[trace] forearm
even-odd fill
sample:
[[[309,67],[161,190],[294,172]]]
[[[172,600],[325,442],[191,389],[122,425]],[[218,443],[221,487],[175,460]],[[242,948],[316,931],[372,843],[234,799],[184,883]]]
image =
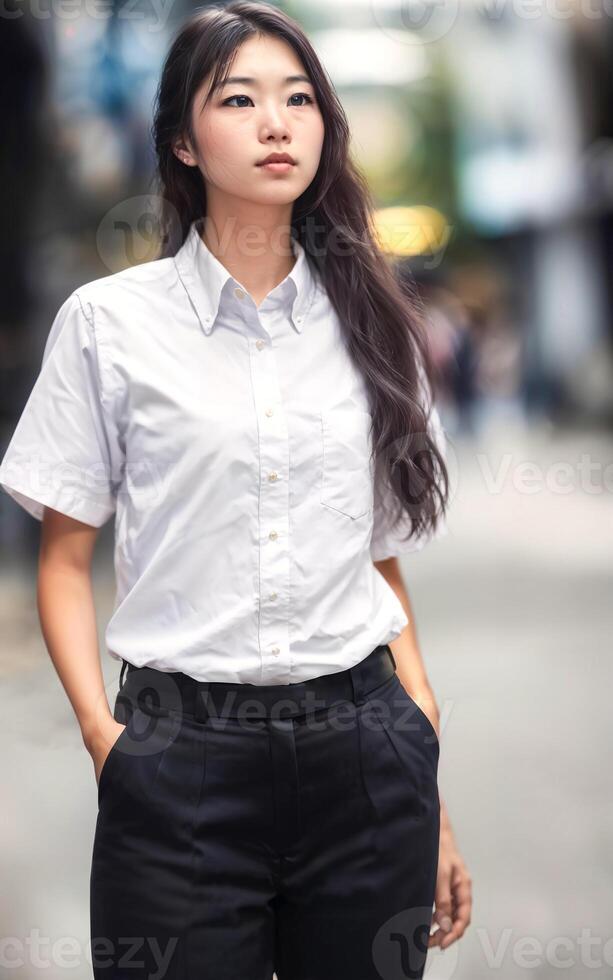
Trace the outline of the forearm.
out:
[[[39,564],[37,587],[38,612],[45,644],[60,679],[77,717],[85,744],[89,744],[103,720],[109,717],[110,711],[105,691],[98,647],[96,617],[91,578],[87,569],[55,560]]]
[[[438,735],[440,731],[440,719],[438,707],[421,656],[412,619],[400,635],[389,644],[397,666],[398,677],[406,691],[428,717]]]
[[[400,635],[389,644],[396,662],[399,679],[409,694],[419,705],[428,717],[440,738],[440,715],[433,691],[430,685],[420,651],[412,606],[396,559],[391,559],[386,562],[377,563],[377,566],[397,595],[410,621]],[[439,791],[440,809],[440,827],[441,839],[449,838],[453,841],[453,835],[447,807]]]
[[[406,691],[425,713],[438,734],[440,721],[439,713],[434,694],[429,682],[425,666],[420,652],[415,619],[411,603],[399,566],[398,559],[389,559],[375,564],[397,596],[401,603],[409,621],[406,627],[398,637],[389,643],[397,668],[398,677]]]

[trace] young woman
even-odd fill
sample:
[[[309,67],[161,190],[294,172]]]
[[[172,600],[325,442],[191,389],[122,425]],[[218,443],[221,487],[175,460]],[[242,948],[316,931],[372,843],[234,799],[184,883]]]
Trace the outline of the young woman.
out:
[[[444,531],[448,492],[442,427],[427,396],[431,367],[422,319],[411,291],[399,282],[374,242],[368,191],[348,157],[348,124],[328,78],[300,27],[272,6],[235,2],[199,11],[182,26],[168,54],[158,92],[154,130],[161,188],[164,251],[160,258],[83,285],[66,299],[52,325],[38,378],[0,468],[0,483],[43,524],[37,597],[45,642],[79,721],[98,781],[98,811],[91,872],[91,939],[95,980],[150,977],[266,980],[368,980],[385,976],[421,977],[430,945],[449,946],[470,921],[470,881],[437,790],[438,714],[419,651],[413,615],[396,560]],[[113,715],[104,694],[89,568],[97,531],[114,514],[117,599],[105,636],[110,655],[123,663]]]

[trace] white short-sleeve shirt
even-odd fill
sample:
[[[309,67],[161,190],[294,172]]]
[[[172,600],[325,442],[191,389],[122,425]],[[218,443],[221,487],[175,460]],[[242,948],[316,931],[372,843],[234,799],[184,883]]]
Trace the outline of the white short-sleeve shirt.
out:
[[[80,286],[64,301],[51,327],[38,376],[0,466],[0,486],[39,521],[45,505],[98,528],[114,514],[116,599],[104,636],[110,657],[167,671],[179,670],[201,680],[283,685],[346,669],[363,659],[373,648],[398,636],[408,621],[401,603],[372,561],[422,548],[432,535],[403,542],[410,520],[391,530],[371,462],[370,415],[365,385],[346,352],[336,314],[300,243],[294,242],[295,266],[259,305],[204,244],[196,221],[176,255],[138,265]],[[443,450],[444,434],[435,407],[430,419]],[[447,533],[444,520],[435,536]]]

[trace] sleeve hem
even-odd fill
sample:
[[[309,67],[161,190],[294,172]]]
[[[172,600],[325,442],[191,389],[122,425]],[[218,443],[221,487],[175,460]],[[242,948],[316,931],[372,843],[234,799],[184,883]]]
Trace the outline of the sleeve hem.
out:
[[[402,541],[396,538],[388,542],[385,537],[376,542],[371,542],[370,553],[372,561],[380,561],[394,557],[400,557],[401,555],[421,551],[428,544],[438,539],[446,536],[449,532],[449,527],[445,519],[437,528],[434,533],[416,538],[412,538],[406,541]]]
[[[45,506],[49,507],[77,520],[95,527],[100,527],[115,513],[115,508],[96,501],[61,492],[39,493],[35,498],[27,487],[14,483],[8,483],[3,480],[0,472],[0,485],[12,499],[38,521],[42,521]]]

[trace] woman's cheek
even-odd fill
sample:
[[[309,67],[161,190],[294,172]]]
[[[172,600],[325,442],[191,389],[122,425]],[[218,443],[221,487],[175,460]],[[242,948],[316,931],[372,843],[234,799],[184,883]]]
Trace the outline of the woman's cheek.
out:
[[[239,173],[240,169],[238,162],[240,158],[240,143],[236,138],[236,130],[226,126],[217,125],[207,127],[199,136],[198,142],[200,149],[204,173],[207,178],[214,183],[221,182],[225,179],[231,178],[233,174]],[[233,145],[236,141],[238,149],[234,152]]]

